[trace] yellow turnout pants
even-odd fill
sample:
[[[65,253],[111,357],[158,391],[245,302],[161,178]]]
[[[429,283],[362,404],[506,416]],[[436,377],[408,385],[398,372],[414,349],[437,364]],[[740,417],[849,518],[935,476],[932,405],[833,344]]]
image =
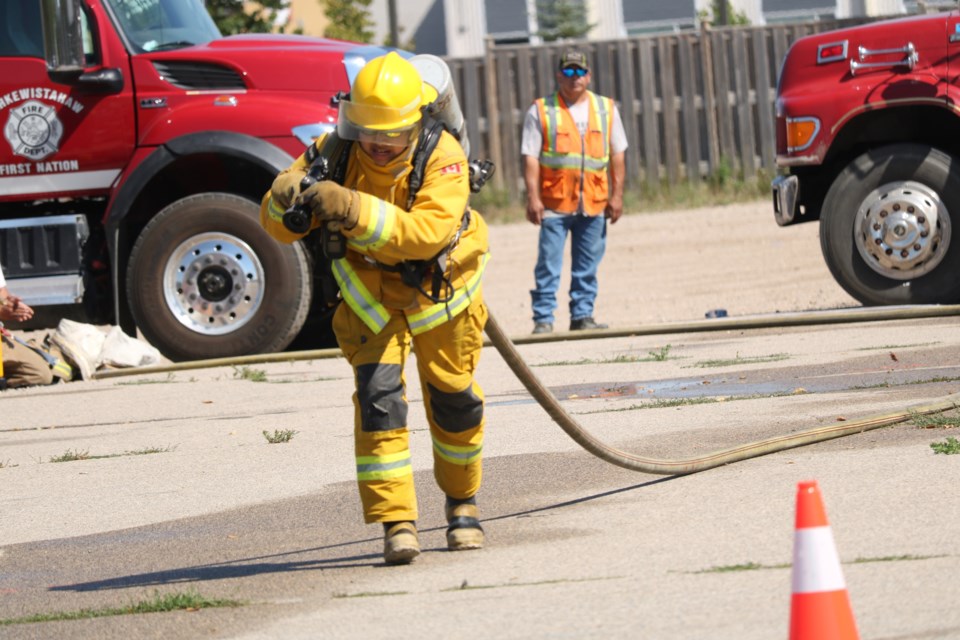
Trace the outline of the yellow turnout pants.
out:
[[[0,353],[3,365],[0,369],[6,378],[8,386],[12,388],[39,385],[49,385],[53,383],[54,376],[50,366],[41,356],[28,347],[21,344],[3,335]]]
[[[354,370],[356,384],[354,432],[358,485],[366,523],[417,520],[418,514],[409,446],[404,369],[412,344],[432,441],[434,475],[440,489],[447,495],[457,499],[471,498],[480,488],[482,471],[481,459],[484,423],[482,390],[473,378],[482,349],[487,310],[479,295],[464,312],[426,332],[412,336],[403,312],[393,311],[386,327],[375,335],[346,304],[341,304],[335,313],[333,327],[343,354]]]

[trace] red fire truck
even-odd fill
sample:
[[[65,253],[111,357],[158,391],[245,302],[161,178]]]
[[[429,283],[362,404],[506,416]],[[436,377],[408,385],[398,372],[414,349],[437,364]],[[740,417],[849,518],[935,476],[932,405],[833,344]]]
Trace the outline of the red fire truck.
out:
[[[783,63],[777,93],[777,162],[786,171],[772,182],[775,220],[782,226],[819,219],[822,253],[835,279],[851,295],[866,305],[960,303],[960,79],[960,13],[953,11],[885,21],[805,37],[794,42]]]
[[[314,137],[336,124],[335,94],[348,89],[354,73],[383,50],[339,41],[284,35],[221,36],[200,0],[4,0],[0,5],[0,162],[0,257],[9,288],[38,310],[38,317],[78,316],[90,322],[118,324],[131,335],[136,330],[173,360],[222,357],[282,350],[315,326],[322,326],[330,303],[313,283],[321,264],[307,244],[282,245],[265,234],[258,223],[258,204],[277,172],[291,163]]]

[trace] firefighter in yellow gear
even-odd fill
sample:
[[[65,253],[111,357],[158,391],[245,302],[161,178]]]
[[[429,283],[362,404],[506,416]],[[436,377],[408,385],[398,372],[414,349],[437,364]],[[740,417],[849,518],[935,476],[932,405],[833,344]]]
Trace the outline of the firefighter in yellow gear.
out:
[[[469,172],[463,148],[450,133],[443,131],[422,172],[422,184],[408,205],[409,180],[425,120],[422,108],[438,96],[410,62],[393,52],[369,61],[356,75],[349,96],[340,102],[337,131],[325,135],[276,178],[261,205],[260,222],[278,241],[293,242],[307,235],[294,233],[283,225],[283,214],[293,202],[305,205],[312,213],[311,230],[332,224],[338,226],[348,242],[345,257],[331,261],[342,300],[333,317],[333,328],[343,355],[353,368],[356,383],[354,432],[358,487],[366,522],[384,525],[384,560],[389,564],[409,564],[420,552],[415,522],[418,516],[408,432],[404,369],[412,346],[432,441],[434,477],[446,497],[448,549],[461,550],[482,548],[484,540],[475,497],[481,485],[485,398],[474,378],[482,347],[487,310],[482,297],[481,279],[488,256],[488,228],[478,213],[468,208]],[[332,180],[320,180],[300,193],[300,181],[333,135],[350,143],[341,185]],[[411,271],[422,279],[411,283]]]

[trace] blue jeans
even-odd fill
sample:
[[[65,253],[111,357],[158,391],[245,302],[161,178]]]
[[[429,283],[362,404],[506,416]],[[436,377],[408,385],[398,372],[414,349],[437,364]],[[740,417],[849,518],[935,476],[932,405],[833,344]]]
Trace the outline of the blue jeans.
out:
[[[605,216],[564,215],[545,217],[540,226],[537,264],[534,271],[536,289],[531,290],[533,317],[534,322],[553,323],[562,266],[564,249],[568,232],[571,236],[571,254],[570,315],[571,321],[593,316],[598,287],[597,270],[605,251],[607,226]]]

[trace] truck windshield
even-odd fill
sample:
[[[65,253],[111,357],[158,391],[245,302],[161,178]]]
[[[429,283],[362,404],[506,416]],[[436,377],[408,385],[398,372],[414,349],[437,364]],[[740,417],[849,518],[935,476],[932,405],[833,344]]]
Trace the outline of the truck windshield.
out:
[[[198,44],[205,44],[222,36],[201,0],[106,0],[125,35],[128,42],[137,53],[181,48]]]

